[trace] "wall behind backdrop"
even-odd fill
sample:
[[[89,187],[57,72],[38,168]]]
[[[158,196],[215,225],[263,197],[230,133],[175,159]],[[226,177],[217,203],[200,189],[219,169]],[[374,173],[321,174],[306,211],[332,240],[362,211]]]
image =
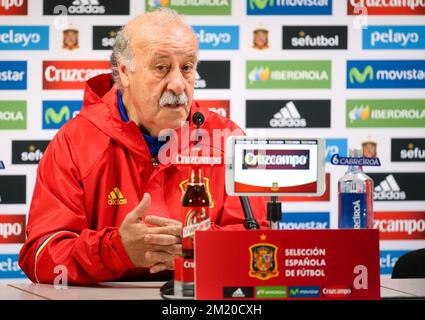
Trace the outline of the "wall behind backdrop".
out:
[[[169,0],[61,0],[0,0],[0,283],[28,281],[18,267],[18,253],[25,239],[25,227],[35,181],[37,165],[48,143],[64,123],[79,113],[83,96],[83,80],[96,74],[108,72],[110,55],[116,31],[132,17],[159,6],[168,6],[186,15],[198,36],[201,62],[198,68],[195,97],[204,105],[236,122],[250,134],[264,134],[288,137],[295,136],[326,137],[326,153],[327,191],[324,196],[315,198],[284,198],[282,227],[289,229],[322,228],[336,228],[338,211],[337,182],[346,169],[330,165],[329,160],[332,154],[346,155],[349,148],[363,148],[368,155],[380,157],[382,166],[364,169],[375,181],[375,227],[381,230],[381,275],[388,278],[398,257],[405,252],[425,246],[425,1],[296,0]]]

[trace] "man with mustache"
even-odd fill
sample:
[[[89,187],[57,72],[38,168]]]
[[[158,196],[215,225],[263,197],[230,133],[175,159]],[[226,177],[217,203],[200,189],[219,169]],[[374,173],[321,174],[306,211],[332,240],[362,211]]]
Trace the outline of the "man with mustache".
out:
[[[102,281],[123,280],[166,280],[173,276],[174,258],[182,254],[181,239],[181,197],[188,177],[187,170],[169,163],[162,163],[158,157],[160,149],[170,143],[161,138],[163,133],[172,130],[179,136],[181,123],[188,120],[191,132],[196,128],[190,119],[200,108],[193,98],[198,52],[197,38],[190,27],[172,10],[159,10],[133,18],[118,34],[111,58],[112,74],[103,74],[88,80],[84,95],[84,103],[79,115],[65,125],[57,134],[48,147],[39,165],[36,184],[30,210],[26,241],[21,251],[19,263],[22,269],[33,282],[52,283],[57,275],[54,269],[58,266],[66,267],[69,284],[88,285]],[[211,200],[210,215],[213,229],[243,229],[244,216],[238,198],[227,196],[224,185],[224,165],[205,169],[205,182]],[[237,125],[217,114],[202,110],[205,120],[201,128],[212,134],[213,129],[236,131]],[[260,224],[266,227],[264,199],[253,198],[251,204]]]

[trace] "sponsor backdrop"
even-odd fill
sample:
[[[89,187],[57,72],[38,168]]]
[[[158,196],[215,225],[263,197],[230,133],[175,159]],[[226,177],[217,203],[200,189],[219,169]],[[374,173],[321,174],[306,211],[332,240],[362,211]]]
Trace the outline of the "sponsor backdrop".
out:
[[[281,227],[288,229],[314,229],[337,228],[337,182],[346,168],[330,166],[331,154],[347,155],[349,148],[362,148],[367,155],[381,157],[382,167],[367,169],[375,183],[374,197],[375,227],[380,229],[381,276],[389,277],[394,264],[403,253],[425,246],[425,69],[425,1],[355,0],[169,0],[0,0],[0,282],[27,281],[17,265],[18,254],[25,237],[25,227],[35,181],[37,166],[49,142],[63,124],[78,114],[83,98],[83,80],[108,71],[110,51],[119,27],[138,14],[164,5],[186,14],[199,40],[201,61],[197,72],[195,97],[212,110],[232,119],[250,134],[265,134],[288,137],[299,136],[320,136],[326,138],[326,191],[323,196],[311,198],[284,197]]]

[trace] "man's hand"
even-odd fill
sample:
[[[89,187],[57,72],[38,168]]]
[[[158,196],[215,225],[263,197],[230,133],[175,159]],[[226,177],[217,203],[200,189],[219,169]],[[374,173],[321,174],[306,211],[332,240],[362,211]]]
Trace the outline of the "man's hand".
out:
[[[137,267],[141,267],[150,268],[150,272],[154,273],[168,269],[174,269],[174,257],[182,255],[181,237],[181,223],[175,220],[153,216],[145,216],[145,224],[141,220],[150,206],[150,195],[146,192],[141,202],[126,216],[121,225],[119,231],[123,245],[131,261]]]

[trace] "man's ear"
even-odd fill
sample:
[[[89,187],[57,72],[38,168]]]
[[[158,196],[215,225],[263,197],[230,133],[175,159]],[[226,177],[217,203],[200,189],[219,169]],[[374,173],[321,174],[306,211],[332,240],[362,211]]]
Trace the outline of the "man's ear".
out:
[[[125,88],[129,87],[130,83],[129,76],[130,70],[124,64],[120,63],[118,67],[118,69],[122,86]]]

